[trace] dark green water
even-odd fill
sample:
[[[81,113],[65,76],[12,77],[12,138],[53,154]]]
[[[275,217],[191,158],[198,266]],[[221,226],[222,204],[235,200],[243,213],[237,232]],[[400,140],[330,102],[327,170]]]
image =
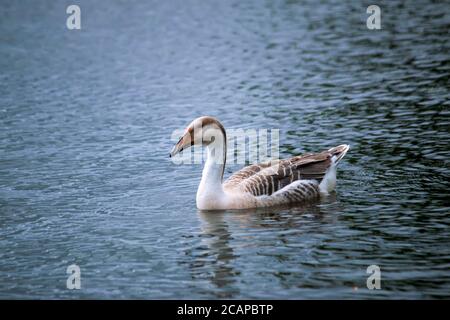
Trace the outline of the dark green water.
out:
[[[382,30],[367,30],[366,23],[368,1],[81,1],[82,30],[69,31],[66,27],[66,8],[72,1],[1,1],[0,22],[0,298],[136,298],[143,299],[166,298],[450,298],[449,124],[450,20],[448,3],[428,1],[378,1],[382,11]],[[217,116],[227,128],[280,128],[280,152],[283,157],[325,149],[345,142],[353,146],[339,167],[337,193],[322,202],[296,208],[210,213],[197,211],[194,197],[201,173],[201,165],[176,166],[168,160],[171,133],[202,114]],[[73,263],[81,267],[81,290],[66,290],[66,267]],[[366,289],[366,268],[373,263],[381,268],[381,290]],[[228,166],[226,176],[240,167]]]

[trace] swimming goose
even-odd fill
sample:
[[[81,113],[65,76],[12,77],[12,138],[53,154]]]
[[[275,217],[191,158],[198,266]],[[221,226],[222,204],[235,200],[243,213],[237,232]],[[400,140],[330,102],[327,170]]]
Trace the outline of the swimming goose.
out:
[[[208,116],[198,118],[191,122],[178,142],[170,153],[170,158],[193,145],[204,145],[207,150],[207,159],[203,171],[201,180],[196,197],[197,208],[203,210],[240,209],[283,205],[316,199],[331,192],[336,187],[336,166],[349,149],[349,145],[340,145],[318,153],[310,153],[293,157],[288,159],[271,161],[264,163],[251,165],[239,170],[222,183],[226,158],[226,132],[222,124],[215,118]]]

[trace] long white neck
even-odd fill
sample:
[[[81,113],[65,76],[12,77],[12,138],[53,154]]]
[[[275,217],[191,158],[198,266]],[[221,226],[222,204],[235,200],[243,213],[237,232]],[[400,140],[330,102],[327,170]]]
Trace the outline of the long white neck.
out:
[[[213,203],[216,207],[224,198],[225,194],[222,187],[223,174],[226,160],[226,140],[222,147],[218,148],[217,146],[211,147],[207,146],[207,159],[203,170],[202,177],[197,193],[197,206],[202,209],[208,209]]]
[[[213,149],[208,146],[207,149],[207,159],[203,170],[202,177],[199,187],[199,190],[206,187],[209,189],[222,189],[222,182],[225,163],[225,151],[221,150]]]

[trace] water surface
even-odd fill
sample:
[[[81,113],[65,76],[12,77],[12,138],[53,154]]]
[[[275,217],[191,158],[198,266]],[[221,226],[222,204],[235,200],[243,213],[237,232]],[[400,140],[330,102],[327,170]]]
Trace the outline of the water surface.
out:
[[[322,298],[450,298],[449,124],[450,21],[448,4],[429,1],[382,2],[382,30],[367,30],[366,23],[368,1],[123,1],[77,1],[82,10],[82,30],[68,31],[65,24],[68,1],[2,1],[0,22],[0,297],[17,299],[126,298],[279,298],[293,299]],[[167,156],[172,144],[171,133],[204,113],[219,118],[226,128],[280,129],[280,153],[282,157],[322,150],[345,142],[353,147],[339,166],[337,192],[321,202],[290,208],[220,212],[199,212],[195,206],[195,192],[200,179],[201,165],[175,166]],[[76,263],[82,270],[81,290],[66,290],[66,267]],[[382,290],[366,289],[366,267],[378,264],[382,273]],[[229,165],[226,177],[240,166]]]

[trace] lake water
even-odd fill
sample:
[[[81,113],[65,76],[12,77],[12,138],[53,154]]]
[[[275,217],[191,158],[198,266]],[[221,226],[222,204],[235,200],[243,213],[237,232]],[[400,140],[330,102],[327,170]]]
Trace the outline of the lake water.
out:
[[[81,30],[66,29],[66,8],[72,1],[7,1],[1,2],[0,21],[0,298],[26,299],[119,298],[153,299],[158,298],[271,298],[290,299],[327,298],[364,299],[391,298],[450,298],[450,168],[449,164],[450,122],[450,20],[448,4],[429,1],[380,1],[382,30],[368,30],[366,25],[368,1],[112,1],[75,1],[81,8]],[[174,165],[168,157],[173,130],[185,127],[192,119],[205,114],[219,118],[226,128],[280,129],[280,156],[285,157],[321,150],[347,142],[352,148],[339,166],[337,193],[319,202],[291,208],[200,213],[195,207],[195,192],[201,176],[202,165]],[[81,290],[66,289],[66,268],[73,263],[81,268]],[[367,266],[378,265],[381,269],[381,290],[367,290]],[[231,165],[226,168],[226,177],[241,166]]]

